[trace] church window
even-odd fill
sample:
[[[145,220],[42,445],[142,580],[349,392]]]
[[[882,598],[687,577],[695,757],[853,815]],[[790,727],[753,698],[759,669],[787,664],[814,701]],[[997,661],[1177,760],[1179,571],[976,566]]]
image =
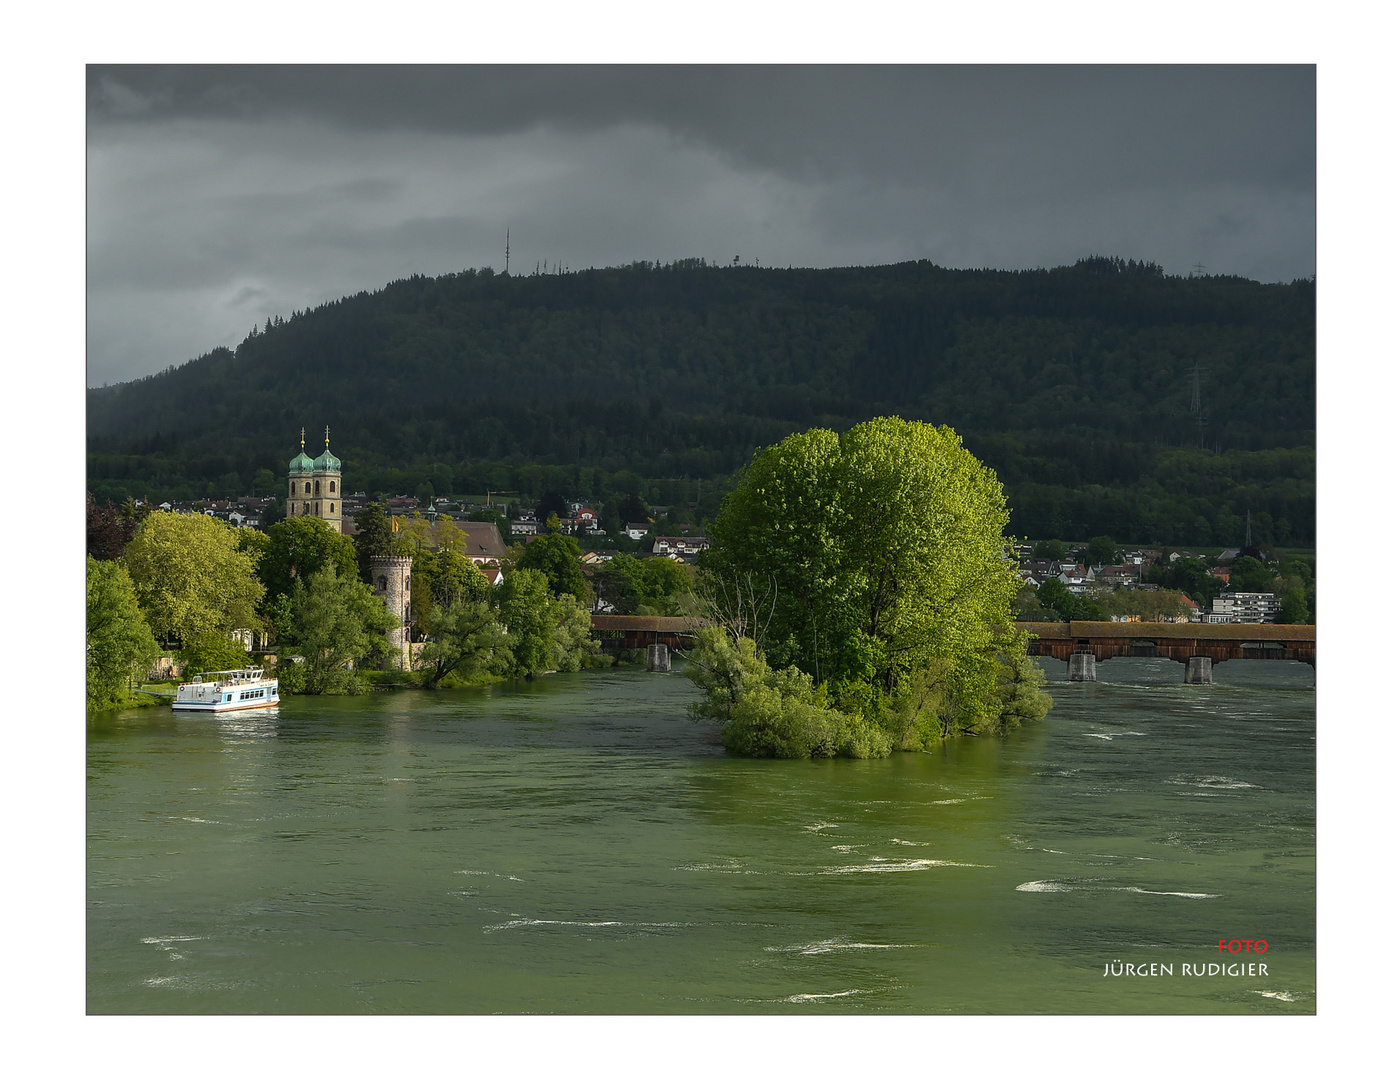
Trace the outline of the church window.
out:
[[[335,481],[331,480],[329,483],[329,492],[334,494],[335,490]]]
[[[311,494],[311,484],[307,481],[305,484],[305,489],[304,494]]]
[[[335,512],[335,505],[332,501],[330,504],[329,511],[332,516]]]
[[[303,515],[308,515],[310,512],[310,505],[308,501],[303,504]]]
[[[320,481],[316,480],[314,483],[315,489],[315,494],[320,494]]]

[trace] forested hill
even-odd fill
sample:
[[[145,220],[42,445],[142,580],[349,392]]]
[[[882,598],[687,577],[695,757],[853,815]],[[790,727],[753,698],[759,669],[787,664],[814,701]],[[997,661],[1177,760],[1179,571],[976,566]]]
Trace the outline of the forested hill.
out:
[[[697,261],[521,277],[472,271],[435,278],[415,277],[268,323],[233,351],[221,349],[153,377],[88,392],[90,487],[99,494],[246,494],[263,468],[281,479],[303,425],[312,449],[327,423],[350,490],[411,490],[425,479],[458,491],[568,486],[586,498],[659,479],[719,480],[746,463],[754,448],[811,425],[846,428],[871,416],[890,413],[952,425],[1006,483],[1019,535],[1070,536],[1107,532],[1124,540],[1231,544],[1234,525],[1250,509],[1257,539],[1302,544],[1314,536],[1315,283],[1267,285],[1232,277],[1167,277],[1154,265],[1095,257],[1071,267],[1025,272],[948,270],[925,263],[827,270],[711,266]],[[1201,429],[1193,411],[1195,365],[1200,369]]]

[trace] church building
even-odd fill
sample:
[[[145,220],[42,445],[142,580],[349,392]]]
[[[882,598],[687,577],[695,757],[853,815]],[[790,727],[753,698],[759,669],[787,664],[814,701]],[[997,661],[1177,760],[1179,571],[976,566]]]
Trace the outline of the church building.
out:
[[[324,519],[336,532],[342,532],[343,504],[342,500],[341,461],[329,451],[329,429],[327,425],[325,436],[325,450],[319,457],[312,459],[305,453],[304,428],[301,434],[301,451],[289,464],[289,482],[286,518],[312,516]]]

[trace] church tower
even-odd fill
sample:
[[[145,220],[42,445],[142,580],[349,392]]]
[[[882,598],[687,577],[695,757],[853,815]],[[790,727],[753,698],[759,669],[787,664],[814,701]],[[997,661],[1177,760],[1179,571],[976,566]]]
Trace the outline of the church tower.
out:
[[[341,461],[329,451],[329,429],[327,425],[324,452],[313,460],[305,454],[304,428],[301,437],[301,451],[289,464],[287,518],[313,516],[326,521],[336,532],[342,532],[343,515]]]

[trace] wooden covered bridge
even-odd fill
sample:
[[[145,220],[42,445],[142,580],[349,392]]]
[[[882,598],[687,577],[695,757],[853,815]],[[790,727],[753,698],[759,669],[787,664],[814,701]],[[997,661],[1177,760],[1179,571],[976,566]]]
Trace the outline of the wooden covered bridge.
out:
[[[1119,657],[1161,657],[1184,663],[1186,682],[1210,682],[1212,664],[1241,659],[1277,659],[1316,664],[1316,628],[1312,625],[1098,622],[1075,621],[1068,623],[1017,623],[1029,635],[1028,654],[1063,660],[1069,663],[1069,678],[1078,681],[1094,681],[1096,663]],[[592,624],[607,649],[634,649],[662,643],[672,649],[684,649],[692,644],[694,632],[707,621],[691,617],[631,616],[593,614]]]

